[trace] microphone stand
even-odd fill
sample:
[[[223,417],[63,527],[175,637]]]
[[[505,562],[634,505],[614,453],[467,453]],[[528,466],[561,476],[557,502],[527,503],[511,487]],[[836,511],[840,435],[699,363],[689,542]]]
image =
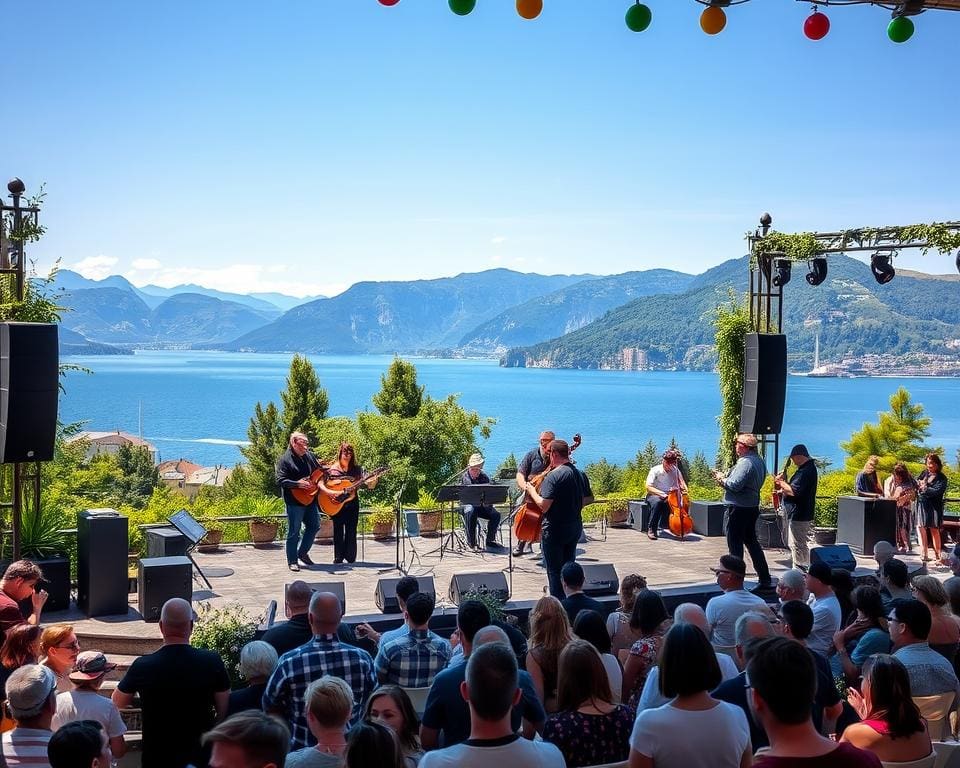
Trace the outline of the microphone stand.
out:
[[[402,539],[406,528],[401,528],[402,520],[402,504],[401,499],[409,480],[408,476],[404,478],[395,497],[395,518],[396,542],[395,567],[379,570],[378,574],[387,573],[393,571],[397,571],[405,576],[408,575],[408,571],[405,560],[406,554],[406,547],[404,542],[403,547],[403,557],[401,560],[401,537]]]

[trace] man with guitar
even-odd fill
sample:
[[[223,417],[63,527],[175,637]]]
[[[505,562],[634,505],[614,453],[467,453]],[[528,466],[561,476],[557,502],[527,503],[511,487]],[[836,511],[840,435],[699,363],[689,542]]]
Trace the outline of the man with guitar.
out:
[[[810,564],[809,551],[809,544],[812,537],[818,480],[818,474],[815,462],[811,458],[805,445],[799,444],[792,448],[783,471],[774,478],[775,489],[781,494],[780,499],[787,522],[788,542],[792,558],[792,567],[807,570]],[[791,460],[797,469],[788,481],[784,475]]]
[[[528,487],[527,481],[541,473],[550,466],[549,445],[556,438],[553,431],[546,430],[539,435],[539,446],[526,453],[520,462],[516,475],[516,483],[519,491],[526,491]],[[517,548],[513,555],[522,557],[526,545],[529,544],[531,554],[533,549],[533,541],[528,542],[518,537]]]
[[[661,464],[651,468],[646,479],[647,496],[646,500],[650,509],[647,534],[649,539],[654,540],[658,539],[659,530],[665,526],[670,516],[671,510],[668,500],[671,491],[677,490],[686,491],[686,484],[679,467],[679,453],[671,448],[663,453]]]
[[[357,530],[360,506],[356,491],[361,485],[371,489],[375,487],[383,470],[366,475],[356,461],[354,447],[350,444],[345,442],[340,444],[337,457],[325,470],[323,477],[318,482],[318,491],[343,504],[332,517],[334,526],[334,564],[346,563],[355,563],[357,551]],[[341,498],[346,491],[347,499]]]
[[[290,435],[288,448],[278,462],[276,468],[276,480],[281,489],[286,509],[287,521],[286,555],[289,570],[297,573],[300,569],[298,560],[307,565],[313,565],[309,552],[319,527],[319,513],[316,498],[317,484],[312,477],[320,468],[320,464],[309,448],[308,436],[301,432],[295,432]],[[305,493],[307,501],[294,497],[294,488]],[[299,538],[303,526],[303,538]]]

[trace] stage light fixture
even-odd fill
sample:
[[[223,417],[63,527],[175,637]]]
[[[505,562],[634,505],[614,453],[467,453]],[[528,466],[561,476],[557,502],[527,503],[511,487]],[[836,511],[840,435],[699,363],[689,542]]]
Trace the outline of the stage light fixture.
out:
[[[824,257],[816,257],[809,261],[810,270],[805,277],[806,281],[812,286],[818,286],[823,283],[827,276],[828,270],[827,259]]]
[[[774,286],[781,287],[790,282],[792,263],[789,258],[782,257],[774,259],[773,264],[774,270],[774,274],[772,278],[772,282]]]
[[[892,264],[892,254],[877,252],[871,258],[871,271],[877,283],[882,284],[889,283],[895,276],[896,272]]]

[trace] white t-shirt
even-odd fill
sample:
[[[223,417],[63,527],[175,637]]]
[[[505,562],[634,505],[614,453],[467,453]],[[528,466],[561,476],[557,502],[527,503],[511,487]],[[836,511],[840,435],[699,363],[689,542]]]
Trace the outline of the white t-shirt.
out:
[[[831,591],[828,595],[819,599],[812,595],[809,603],[812,609],[814,618],[813,628],[807,640],[807,646],[814,651],[825,654],[833,647],[833,636],[840,627],[841,621],[841,607],[835,594]]]
[[[652,486],[661,491],[668,492],[672,489],[679,487],[680,483],[679,476],[679,470],[676,466],[672,471],[666,471],[662,464],[652,467],[648,473],[646,481],[646,486]]]
[[[655,666],[649,672],[636,707],[638,713],[645,710],[659,707],[671,701],[662,694],[659,688],[659,667]],[[739,670],[735,662],[728,654],[714,651],[720,668],[722,681],[728,680],[738,676]]]
[[[710,641],[716,646],[731,647],[736,644],[734,629],[737,619],[745,613],[753,611],[768,616],[771,612],[765,601],[758,596],[743,589],[726,592],[709,600],[705,610],[707,619],[712,628]]]
[[[488,768],[493,765],[499,768],[566,768],[563,756],[559,749],[553,744],[541,741],[531,741],[518,736],[511,736],[477,745],[469,741],[446,748],[425,753],[419,763],[419,768]]]
[[[622,669],[618,660],[611,653],[601,654],[602,661],[606,671],[612,695],[611,703],[617,704],[621,703],[622,679]]]
[[[57,694],[57,710],[50,727],[54,732],[66,723],[81,720],[95,720],[103,726],[108,738],[112,738],[123,735],[127,729],[121,718],[117,708],[110,699],[96,692],[87,690],[75,690]]]
[[[750,732],[744,712],[738,706],[718,701],[716,706],[708,710],[696,711],[682,710],[668,704],[638,713],[630,740],[631,748],[641,754],[652,759],[657,768],[739,768],[743,754],[750,749]]]

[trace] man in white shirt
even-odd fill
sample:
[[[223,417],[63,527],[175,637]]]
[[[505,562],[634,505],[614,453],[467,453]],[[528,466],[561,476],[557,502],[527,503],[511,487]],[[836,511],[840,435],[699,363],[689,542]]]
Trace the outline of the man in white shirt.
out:
[[[725,593],[711,599],[706,605],[706,617],[710,627],[710,640],[717,648],[733,648],[736,642],[734,631],[737,619],[746,612],[755,611],[773,617],[772,611],[762,598],[744,589],[744,581],[746,566],[742,558],[727,554],[720,557],[718,567],[711,568],[716,575],[718,585]]]
[[[657,539],[660,528],[665,527],[670,515],[670,510],[668,499],[669,492],[677,489],[686,490],[686,485],[679,467],[679,453],[672,449],[664,452],[661,464],[651,468],[646,479],[646,486],[647,494],[646,501],[650,509],[648,523],[648,537],[652,540]]]
[[[776,588],[776,593],[781,604],[794,600],[798,600],[806,602],[808,598],[808,594],[804,572],[798,569],[791,569],[784,572],[779,579]]]
[[[814,625],[807,641],[808,648],[826,656],[833,645],[833,636],[840,627],[842,621],[840,604],[831,586],[832,577],[830,567],[822,561],[811,565],[806,576],[806,585],[811,595],[809,602],[814,614]]]

